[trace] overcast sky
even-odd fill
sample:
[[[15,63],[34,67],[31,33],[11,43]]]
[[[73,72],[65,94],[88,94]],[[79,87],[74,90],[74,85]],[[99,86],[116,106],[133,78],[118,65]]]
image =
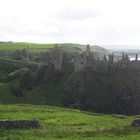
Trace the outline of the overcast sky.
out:
[[[136,45],[140,45],[140,0],[0,0],[0,41],[19,41],[30,42],[49,43],[66,42],[77,43],[81,43],[100,44],[98,45],[107,44],[111,44],[118,45],[116,44]]]

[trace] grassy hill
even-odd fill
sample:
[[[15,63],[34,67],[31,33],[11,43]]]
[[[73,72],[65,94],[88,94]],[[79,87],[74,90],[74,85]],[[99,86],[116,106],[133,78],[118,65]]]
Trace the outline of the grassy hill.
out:
[[[11,94],[11,87],[18,85],[19,85],[19,81],[17,82],[16,83],[13,79],[11,82],[7,82],[7,78],[9,74],[9,73],[13,72],[17,69],[30,66],[33,70],[37,71],[38,67],[38,66],[35,62],[29,63],[25,61],[19,60],[9,56],[9,53],[7,53],[7,57],[0,58],[0,103],[23,103],[38,104],[57,105],[61,106],[62,102],[62,88],[59,87],[62,85],[55,86],[54,84],[54,86],[46,84],[42,84],[33,88],[31,91],[23,91],[24,95],[23,97],[18,98]],[[40,51],[45,51],[49,48],[51,48],[55,46],[55,44],[40,44],[30,43],[26,43],[4,42],[0,42],[0,52],[9,52],[25,48],[27,48],[34,52],[37,52],[37,55],[34,53],[37,58]],[[68,52],[72,52],[83,51],[86,49],[86,45],[74,44],[68,43],[64,43],[62,44],[58,44],[57,46],[64,50]],[[107,53],[105,49],[101,47],[97,46],[92,46],[91,49],[97,52],[100,52],[100,54],[105,53]]]
[[[30,91],[23,91],[24,93],[25,94],[21,97],[20,98],[15,96],[11,93],[11,87],[17,86],[19,85],[19,81],[15,80],[12,81],[7,83],[0,83],[0,103],[5,104],[25,103],[32,104],[40,105],[44,105],[59,106],[63,106],[62,103],[63,90],[60,85],[42,84],[41,84]]]
[[[7,42],[3,43],[0,43],[0,51],[14,51],[20,49],[27,48],[33,51],[41,51],[45,49],[45,50],[49,48],[52,48],[56,45],[54,44],[45,44],[29,43],[25,43],[19,42],[21,43],[11,42]],[[81,51],[85,50],[86,45],[77,44],[67,43],[59,43],[58,46],[59,47],[63,50],[70,52],[74,52]],[[108,52],[103,48],[99,46],[95,45],[93,46],[91,46],[91,50],[94,51],[104,53]]]
[[[0,135],[0,139],[3,140],[25,140],[23,139],[30,140],[83,140],[135,140],[139,140],[140,135],[139,130],[140,132],[140,128],[134,128],[130,127],[130,125],[133,119],[140,116],[131,116],[109,115],[99,114],[84,112],[77,110],[60,108],[45,106],[22,105],[0,105],[0,119],[8,119],[12,120],[21,119],[35,119],[39,121],[41,123],[42,127],[39,129],[15,129],[9,130],[1,129]]]
[[[29,43],[18,43],[14,42],[16,43],[12,42],[9,43],[7,42],[3,43],[0,43],[0,51],[14,51],[18,49],[28,48],[29,49],[36,49],[41,48],[39,49],[44,48],[51,48],[55,45],[51,44],[43,44]]]

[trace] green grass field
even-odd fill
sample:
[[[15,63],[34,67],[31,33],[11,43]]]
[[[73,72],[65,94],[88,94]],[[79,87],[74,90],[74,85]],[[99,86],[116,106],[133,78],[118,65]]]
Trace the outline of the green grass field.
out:
[[[0,51],[13,51],[25,48],[30,49],[33,51],[42,51],[42,50],[55,47],[55,44],[40,44],[34,43],[18,42],[19,43],[14,42],[12,43],[0,43]],[[77,44],[67,43],[61,43],[57,44],[59,46],[57,47],[62,47],[60,48],[68,52],[75,52],[81,50],[85,50],[86,46],[86,45]],[[91,50],[103,53],[104,53],[108,52],[103,48],[99,46],[95,45],[91,47]]]
[[[21,119],[34,119],[39,120],[42,126],[40,129],[19,129],[7,130],[1,129],[0,132],[0,140],[139,140],[140,136],[140,128],[134,128],[130,127],[130,125],[133,119],[140,116],[133,116],[111,115],[98,114],[94,113],[82,112],[78,110],[59,108],[47,106],[24,105],[0,105],[0,119],[8,119],[12,120]]]
[[[43,44],[29,43],[0,43],[0,51],[14,51],[20,49],[26,48],[31,49],[39,49],[50,48],[54,47],[54,44]]]

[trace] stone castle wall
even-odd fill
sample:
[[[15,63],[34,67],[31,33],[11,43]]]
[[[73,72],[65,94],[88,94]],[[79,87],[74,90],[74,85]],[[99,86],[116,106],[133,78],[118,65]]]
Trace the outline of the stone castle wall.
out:
[[[140,61],[138,59],[138,55],[135,56],[135,60],[131,62],[128,56],[129,55],[126,55],[122,54],[122,58],[121,60],[117,60],[115,59],[113,54],[109,54],[108,57],[104,56],[104,57],[101,61],[99,58],[94,52],[91,52],[90,47],[91,46],[87,45],[86,51],[82,53],[75,53],[71,55],[64,52],[63,51],[56,47],[50,50],[52,51],[45,53],[42,55],[42,59],[41,63],[45,65],[48,65],[50,63],[54,64],[55,69],[60,70],[61,70],[63,63],[67,61],[67,63],[73,63],[74,65],[74,70],[76,71],[80,71],[84,69],[86,67],[90,67],[95,70],[96,70],[99,65],[106,68],[109,66],[118,66],[123,69],[128,67],[131,68],[135,69],[140,70]],[[67,57],[67,60],[63,60],[66,59]]]
[[[0,120],[0,128],[8,129],[23,128],[39,128],[40,126],[39,122],[36,120]]]

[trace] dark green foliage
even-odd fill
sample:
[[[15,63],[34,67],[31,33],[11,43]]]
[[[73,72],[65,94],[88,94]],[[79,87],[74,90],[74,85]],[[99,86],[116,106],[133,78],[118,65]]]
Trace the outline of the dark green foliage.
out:
[[[55,69],[53,64],[50,64],[46,66],[42,66],[38,72],[37,74],[36,83],[39,84],[42,82],[46,83],[59,84],[60,81],[63,76],[63,75],[62,71],[56,70]]]
[[[13,71],[17,69],[19,67],[15,66],[11,65],[13,64],[2,62],[0,59],[0,70],[1,72],[5,72],[8,73]]]
[[[27,72],[21,74],[19,79],[20,85],[23,89],[25,89],[29,90],[33,88],[33,73],[32,75],[31,71],[27,71]]]
[[[3,63],[0,59],[0,82],[6,82],[8,79],[8,74],[18,69],[16,68],[18,67],[11,65],[13,64],[8,64],[4,62]]]
[[[11,88],[11,93],[16,97],[22,97],[23,96],[23,92],[21,88],[22,87],[16,86]]]
[[[23,67],[25,68],[18,68],[14,66],[10,65],[2,64],[0,66],[0,74],[2,75],[0,79],[0,102],[5,103],[15,103],[20,102],[24,103],[41,104],[57,105],[61,106],[62,104],[68,107],[77,108],[85,110],[94,111],[105,113],[137,114],[140,113],[140,85],[139,87],[140,80],[140,76],[139,71],[132,69],[134,68],[122,69],[115,65],[108,65],[107,67],[103,67],[99,65],[96,70],[90,68],[86,68],[80,72],[74,72],[74,68],[72,64],[63,63],[62,70],[55,70],[53,63],[46,66],[42,66],[39,70]]]
[[[140,82],[140,74],[135,71],[131,69],[126,69],[122,70],[116,67],[110,67],[108,71],[104,71],[101,69],[97,70],[99,71],[94,71],[88,68],[84,69],[83,72],[73,73],[67,80],[65,84],[63,102],[65,106],[67,106],[77,108],[94,111],[108,113],[112,113],[131,114],[135,114],[140,112],[140,106],[139,102],[140,98],[139,91],[140,93],[140,87],[138,86]]]

